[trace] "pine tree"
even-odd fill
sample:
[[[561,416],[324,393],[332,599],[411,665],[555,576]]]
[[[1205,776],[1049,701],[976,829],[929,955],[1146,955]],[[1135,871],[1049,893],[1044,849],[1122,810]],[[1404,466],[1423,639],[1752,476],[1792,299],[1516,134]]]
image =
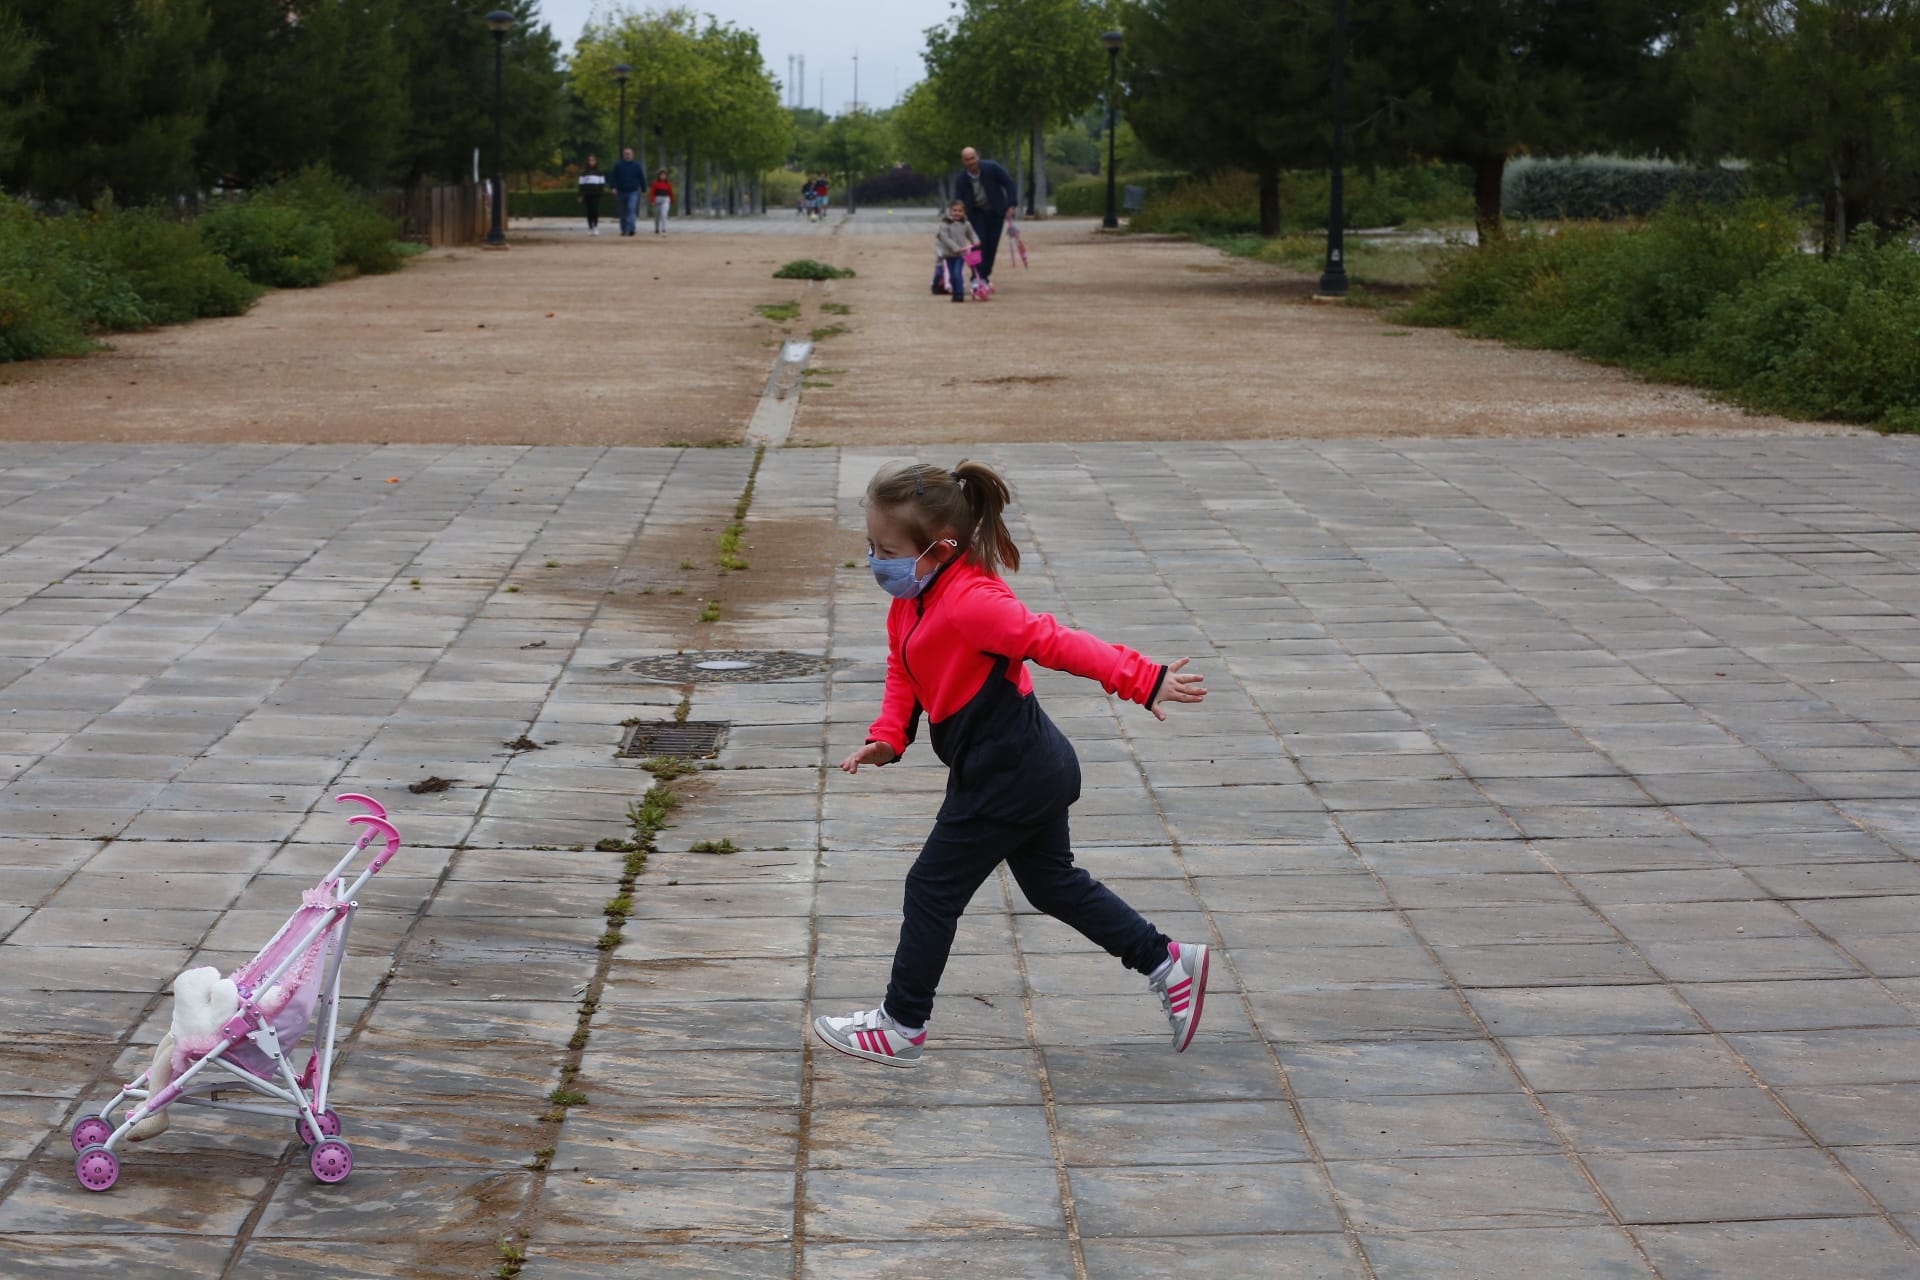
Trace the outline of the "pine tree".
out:
[[[83,5],[64,0],[11,0],[12,13],[27,41],[42,47],[9,100],[15,112],[23,101],[32,103],[36,115],[7,171],[11,184],[38,197],[93,205],[110,194],[121,204],[134,204],[188,195],[197,189],[193,158],[208,106],[221,80],[217,63],[206,55],[210,18],[206,0],[99,0]]]

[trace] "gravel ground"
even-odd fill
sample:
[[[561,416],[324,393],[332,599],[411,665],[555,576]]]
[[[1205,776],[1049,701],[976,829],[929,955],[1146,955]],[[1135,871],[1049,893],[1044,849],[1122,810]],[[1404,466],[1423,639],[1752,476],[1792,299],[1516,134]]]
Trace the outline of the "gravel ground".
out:
[[[1834,431],[1756,416],[1573,359],[1399,326],[1367,309],[1311,305],[1309,278],[1167,238],[1099,236],[1088,221],[1030,227],[1031,270],[1003,262],[997,299],[960,310],[929,294],[931,219],[882,211],[815,227],[784,216],[683,224],[667,239],[586,238],[574,223],[542,222],[519,227],[511,252],[432,251],[396,275],[268,296],[247,316],[118,337],[111,352],[0,369],[0,438],[159,442],[222,441],[627,445],[728,441],[740,436],[764,384],[782,331],[753,308],[794,299],[804,305],[792,333],[843,324],[847,331],[821,340],[793,436],[794,443],[1546,435]],[[814,256],[856,268],[857,278],[811,286],[769,278],[780,262]]]

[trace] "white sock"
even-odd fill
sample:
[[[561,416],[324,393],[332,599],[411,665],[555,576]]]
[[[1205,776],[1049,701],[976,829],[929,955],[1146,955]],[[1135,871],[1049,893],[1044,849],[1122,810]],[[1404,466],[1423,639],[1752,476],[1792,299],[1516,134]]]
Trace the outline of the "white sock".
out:
[[[1149,976],[1151,982],[1161,982],[1171,970],[1175,962],[1173,955],[1170,951],[1168,956]]]
[[[924,1035],[926,1030],[924,1026],[916,1027],[910,1027],[901,1023],[890,1014],[885,1011],[883,1006],[882,1012],[895,1023],[895,1029],[907,1037],[916,1039]]]

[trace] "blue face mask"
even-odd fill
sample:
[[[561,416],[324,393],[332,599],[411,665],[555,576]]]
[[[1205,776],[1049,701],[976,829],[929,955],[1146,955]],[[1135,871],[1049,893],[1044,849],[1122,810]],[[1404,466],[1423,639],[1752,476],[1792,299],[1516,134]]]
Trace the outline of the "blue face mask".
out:
[[[915,557],[880,558],[870,549],[868,555],[868,563],[878,584],[893,597],[901,599],[913,599],[921,593],[939,571],[940,566],[923,576],[916,575],[915,571],[920,561],[935,548],[942,545],[957,548],[957,540],[943,538]]]

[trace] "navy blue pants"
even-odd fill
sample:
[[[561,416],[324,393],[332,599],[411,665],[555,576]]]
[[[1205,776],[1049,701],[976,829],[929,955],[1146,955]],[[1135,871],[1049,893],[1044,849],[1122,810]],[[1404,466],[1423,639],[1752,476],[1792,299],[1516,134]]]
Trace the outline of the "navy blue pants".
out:
[[[968,218],[980,242],[982,261],[977,273],[984,279],[991,279],[1007,215],[1003,212],[996,213],[983,209],[969,207]]]
[[[1032,826],[1012,826],[981,821],[937,822],[906,879],[903,922],[884,1007],[897,1022],[910,1027],[925,1026],[931,1014],[936,990],[947,963],[959,919],[970,900],[1004,859],[1031,905],[1069,925],[1138,972],[1148,976],[1167,958],[1169,939],[1118,896],[1073,862],[1067,813]]]

